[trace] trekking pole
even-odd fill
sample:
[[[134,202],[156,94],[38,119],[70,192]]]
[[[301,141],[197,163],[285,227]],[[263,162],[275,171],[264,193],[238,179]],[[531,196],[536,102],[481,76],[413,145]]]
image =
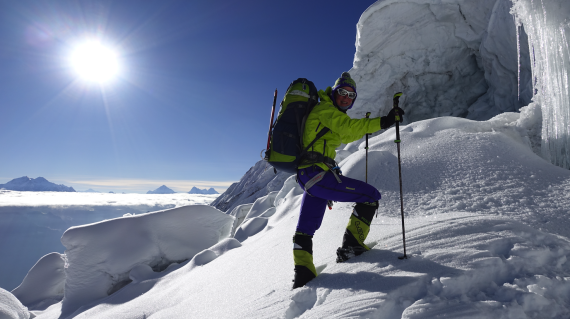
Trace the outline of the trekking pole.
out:
[[[402,182],[401,170],[400,147],[400,138],[399,125],[400,117],[396,108],[397,108],[399,103],[399,99],[403,93],[399,92],[394,95],[393,100],[393,107],[395,111],[396,127],[396,140],[394,141],[397,145],[398,161],[399,174],[400,190],[401,214],[402,222],[403,248],[404,248],[404,255],[397,258],[399,259],[407,259],[406,248],[405,236],[404,217],[403,201]]]
[[[366,168],[365,177],[365,181],[367,184],[367,180],[368,164],[368,138],[369,134],[367,132],[366,137],[366,147],[365,145],[366,153]],[[367,112],[366,114],[366,118],[370,118],[369,117],[371,113],[372,112]]]

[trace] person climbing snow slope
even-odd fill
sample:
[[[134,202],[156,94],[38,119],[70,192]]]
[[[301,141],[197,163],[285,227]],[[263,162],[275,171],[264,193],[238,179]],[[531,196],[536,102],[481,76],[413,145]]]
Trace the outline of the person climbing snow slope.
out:
[[[336,150],[342,143],[348,143],[358,140],[366,134],[388,128],[396,122],[396,109],[399,113],[401,122],[404,111],[398,107],[390,111],[386,116],[375,118],[352,119],[345,113],[352,107],[357,96],[356,84],[348,72],[344,72],[334,85],[318,92],[320,101],[307,117],[303,134],[303,144],[308,146],[325,126],[329,131],[314,143],[303,158],[297,170],[297,181],[304,191],[297,228],[293,238],[294,246],[293,253],[294,257],[295,273],[293,289],[303,286],[317,276],[313,260],[312,237],[321,224],[329,201],[346,202],[356,202],[345,231],[341,246],[337,250],[337,262],[343,262],[370,249],[364,243],[369,232],[371,223],[381,197],[380,192],[373,186],[362,181],[343,176],[335,160]]]

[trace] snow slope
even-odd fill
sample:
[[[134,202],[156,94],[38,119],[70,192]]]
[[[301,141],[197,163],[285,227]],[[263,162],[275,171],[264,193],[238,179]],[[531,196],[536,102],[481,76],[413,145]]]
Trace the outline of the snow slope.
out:
[[[395,134],[393,128],[370,140],[368,180],[380,190],[383,196],[378,217],[374,221],[366,243],[374,248],[369,252],[346,263],[335,264],[335,250],[340,244],[352,206],[348,203],[338,203],[326,214],[321,228],[314,236],[314,258],[320,275],[304,288],[292,291],[293,264],[291,239],[295,229],[302,193],[292,177],[275,197],[275,213],[268,218],[264,229],[242,241],[241,246],[223,254],[203,253],[213,257],[199,267],[190,262],[167,274],[156,273],[154,278],[131,283],[112,295],[82,308],[74,318],[165,318],[182,317],[205,318],[424,318],[566,318],[570,313],[570,222],[567,217],[570,200],[570,171],[549,164],[531,150],[526,124],[535,113],[526,110],[521,113],[506,113],[484,122],[448,117],[421,121],[401,127],[404,199],[406,215],[407,260],[398,260],[402,253],[402,242]],[[359,149],[340,163],[345,175],[364,180],[365,145],[358,145]],[[55,305],[42,312],[37,312],[40,318],[59,318],[61,306]],[[257,212],[268,206],[259,201]]]

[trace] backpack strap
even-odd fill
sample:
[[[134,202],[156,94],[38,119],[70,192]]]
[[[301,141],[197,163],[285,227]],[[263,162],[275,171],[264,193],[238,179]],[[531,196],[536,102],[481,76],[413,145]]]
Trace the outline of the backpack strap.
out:
[[[307,153],[308,149],[319,139],[326,134],[326,133],[331,130],[327,127],[324,127],[323,129],[319,131],[315,138],[302,152],[299,157],[300,157],[301,161],[303,158]]]

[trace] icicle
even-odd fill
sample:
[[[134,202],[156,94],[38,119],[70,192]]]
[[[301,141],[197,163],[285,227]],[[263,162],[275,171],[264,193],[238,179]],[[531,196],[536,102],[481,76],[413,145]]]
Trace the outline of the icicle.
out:
[[[518,28],[524,25],[529,41],[529,50],[531,57],[533,100],[541,105],[543,115],[542,138],[542,153],[544,158],[561,167],[570,168],[570,78],[570,53],[567,38],[570,31],[568,20],[570,5],[567,1],[553,0],[540,0],[540,2],[531,0],[513,0],[513,7],[512,12],[515,17],[517,37],[517,49],[519,68],[519,91],[520,89],[520,32]]]
[[[520,40],[520,34],[519,30],[520,26],[515,20],[516,39],[517,43],[517,93],[517,97],[520,102],[520,85],[521,61]]]

